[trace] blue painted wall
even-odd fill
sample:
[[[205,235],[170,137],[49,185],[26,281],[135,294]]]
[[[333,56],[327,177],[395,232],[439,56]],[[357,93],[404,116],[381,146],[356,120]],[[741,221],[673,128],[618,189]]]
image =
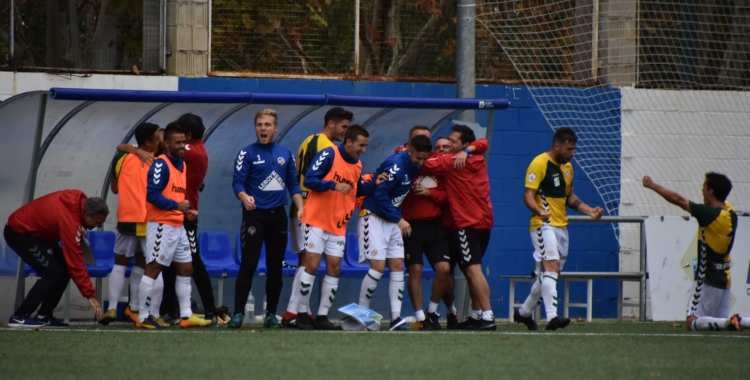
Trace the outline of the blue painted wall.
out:
[[[508,280],[499,280],[498,275],[527,275],[534,269],[528,226],[530,213],[522,202],[523,182],[527,166],[535,156],[549,149],[554,133],[525,86],[477,85],[476,98],[507,98],[512,102],[509,109],[496,112],[492,135],[488,165],[495,222],[489,248],[483,261],[491,291],[492,304],[495,315],[500,318],[508,318]],[[231,78],[180,78],[179,91],[238,91],[298,94],[335,94],[369,96],[455,98],[455,85],[443,84],[337,81],[333,80],[286,80]],[[603,224],[575,224],[570,226],[570,252],[565,271],[619,271],[618,245],[612,226]],[[594,318],[616,317],[617,293],[615,280],[596,280],[594,286]],[[555,111],[586,115],[590,124],[600,113],[602,118],[619,118],[619,91],[612,89],[588,90],[605,92],[611,101],[599,105],[597,109],[570,106]],[[576,194],[591,206],[604,206],[604,202],[587,176],[574,160],[575,175],[573,184]],[[578,284],[571,287],[571,297],[574,302],[585,302],[585,285]],[[488,121],[488,112],[477,112],[477,122],[485,126]],[[528,286],[517,286],[516,297],[524,299],[528,293]],[[396,147],[404,142],[408,129],[400,136],[394,136],[392,146]],[[584,310],[571,309],[572,317],[585,316]],[[411,307],[405,299],[403,315],[409,315]],[[561,283],[558,287],[559,296],[562,301],[563,288]],[[348,302],[350,295],[342,293],[340,297]],[[445,134],[448,127],[443,127],[436,135]],[[561,89],[559,96],[569,95]],[[619,133],[619,127],[612,127],[613,131]],[[202,229],[208,230],[212,227],[203,225]],[[562,302],[559,311],[562,316]],[[281,308],[286,307],[282,300]]]

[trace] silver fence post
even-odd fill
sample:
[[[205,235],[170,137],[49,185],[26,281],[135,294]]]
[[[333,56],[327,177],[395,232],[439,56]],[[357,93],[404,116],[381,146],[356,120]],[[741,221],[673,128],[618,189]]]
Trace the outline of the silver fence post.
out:
[[[645,217],[640,223],[640,270],[641,276],[639,294],[640,292],[639,301],[639,318],[640,322],[646,322],[646,309],[647,301],[646,303],[647,291],[647,277],[648,279],[646,256],[646,240]]]

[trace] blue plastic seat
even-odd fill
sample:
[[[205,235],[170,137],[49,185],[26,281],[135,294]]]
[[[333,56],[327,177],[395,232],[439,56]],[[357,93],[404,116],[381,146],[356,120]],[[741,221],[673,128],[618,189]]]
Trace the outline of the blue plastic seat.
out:
[[[369,270],[369,265],[359,263],[359,254],[358,239],[355,233],[349,233],[346,237],[346,242],[344,256],[344,260],[342,261],[341,276],[344,277],[364,277]]]
[[[114,267],[114,256],[115,234],[113,231],[88,231],[88,239],[92,249],[95,262],[94,266],[85,265],[91,278],[100,278],[107,277]]]
[[[18,270],[18,264],[19,258],[17,254],[9,247],[4,250],[4,254],[0,253],[0,272],[0,276],[9,277],[15,277]]]
[[[265,260],[266,260],[265,244],[261,247],[261,251],[258,265],[254,274],[255,275],[264,275],[267,271]],[[236,236],[236,243],[234,252],[233,257],[239,268],[241,264],[242,258],[242,249],[240,232],[238,232]]]
[[[204,231],[199,234],[199,239],[198,243],[200,248],[200,255],[209,275],[213,277],[232,276],[236,276],[239,271],[239,267],[233,260],[229,239],[226,233],[222,231]]]

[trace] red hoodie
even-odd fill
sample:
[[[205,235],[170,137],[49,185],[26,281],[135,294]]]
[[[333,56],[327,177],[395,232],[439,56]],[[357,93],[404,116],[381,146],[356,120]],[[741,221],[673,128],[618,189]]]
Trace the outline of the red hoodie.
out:
[[[87,197],[81,190],[61,190],[41,197],[23,206],[12,214],[8,220],[8,225],[15,233],[29,235],[41,239],[51,245],[55,245],[61,242],[68,273],[78,287],[82,295],[86,298],[95,298],[95,291],[85,266],[80,243],[84,229],[83,225],[84,215],[83,210]]]
[[[493,225],[493,219],[492,206],[490,200],[490,191],[489,180],[485,161],[481,154],[475,154],[467,158],[465,167],[459,171],[454,168],[454,157],[456,153],[441,155],[433,153],[422,168],[420,175],[430,175],[443,176],[448,196],[450,211],[453,217],[453,229],[467,228],[480,229],[491,229]]]
[[[208,167],[208,156],[203,141],[201,140],[187,145],[185,151],[184,159],[190,169],[186,173],[187,182],[186,191],[186,198],[190,203],[191,209],[198,211],[199,194],[201,185],[202,185],[206,175]]]
[[[445,188],[444,180],[440,177],[432,176],[425,176],[420,174],[415,180],[412,187],[403,202],[401,208],[402,218],[408,221],[421,220],[431,220],[440,217],[442,213],[441,206],[447,202],[447,194]],[[429,196],[415,195],[413,185],[420,184],[429,189],[430,193]]]

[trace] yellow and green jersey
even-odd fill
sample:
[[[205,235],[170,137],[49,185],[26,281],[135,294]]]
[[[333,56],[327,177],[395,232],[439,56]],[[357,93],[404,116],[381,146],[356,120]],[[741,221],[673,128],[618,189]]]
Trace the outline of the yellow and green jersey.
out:
[[[716,208],[703,204],[697,204],[691,201],[689,205],[691,214],[697,219],[699,225],[698,260],[696,279],[717,288],[728,289],[731,281],[730,268],[730,255],[738,222],[737,215],[730,203],[726,203],[727,208]]]
[[[571,163],[561,164],[557,163],[551,159],[547,153],[542,153],[533,159],[527,170],[525,183],[525,187],[531,189],[536,190],[535,201],[539,207],[550,212],[550,217],[549,224],[552,226],[565,228],[568,222],[566,211],[566,207],[567,199],[570,193],[573,177],[573,167]],[[531,219],[530,224],[530,231],[535,230],[544,224],[538,216],[534,215]]]
[[[304,184],[304,177],[311,165],[314,157],[322,150],[335,145],[325,134],[315,134],[306,138],[301,144],[298,150],[296,163],[298,167],[296,167],[303,200],[305,204],[309,190]],[[296,206],[293,202],[290,208],[290,216],[295,217],[297,212]]]

